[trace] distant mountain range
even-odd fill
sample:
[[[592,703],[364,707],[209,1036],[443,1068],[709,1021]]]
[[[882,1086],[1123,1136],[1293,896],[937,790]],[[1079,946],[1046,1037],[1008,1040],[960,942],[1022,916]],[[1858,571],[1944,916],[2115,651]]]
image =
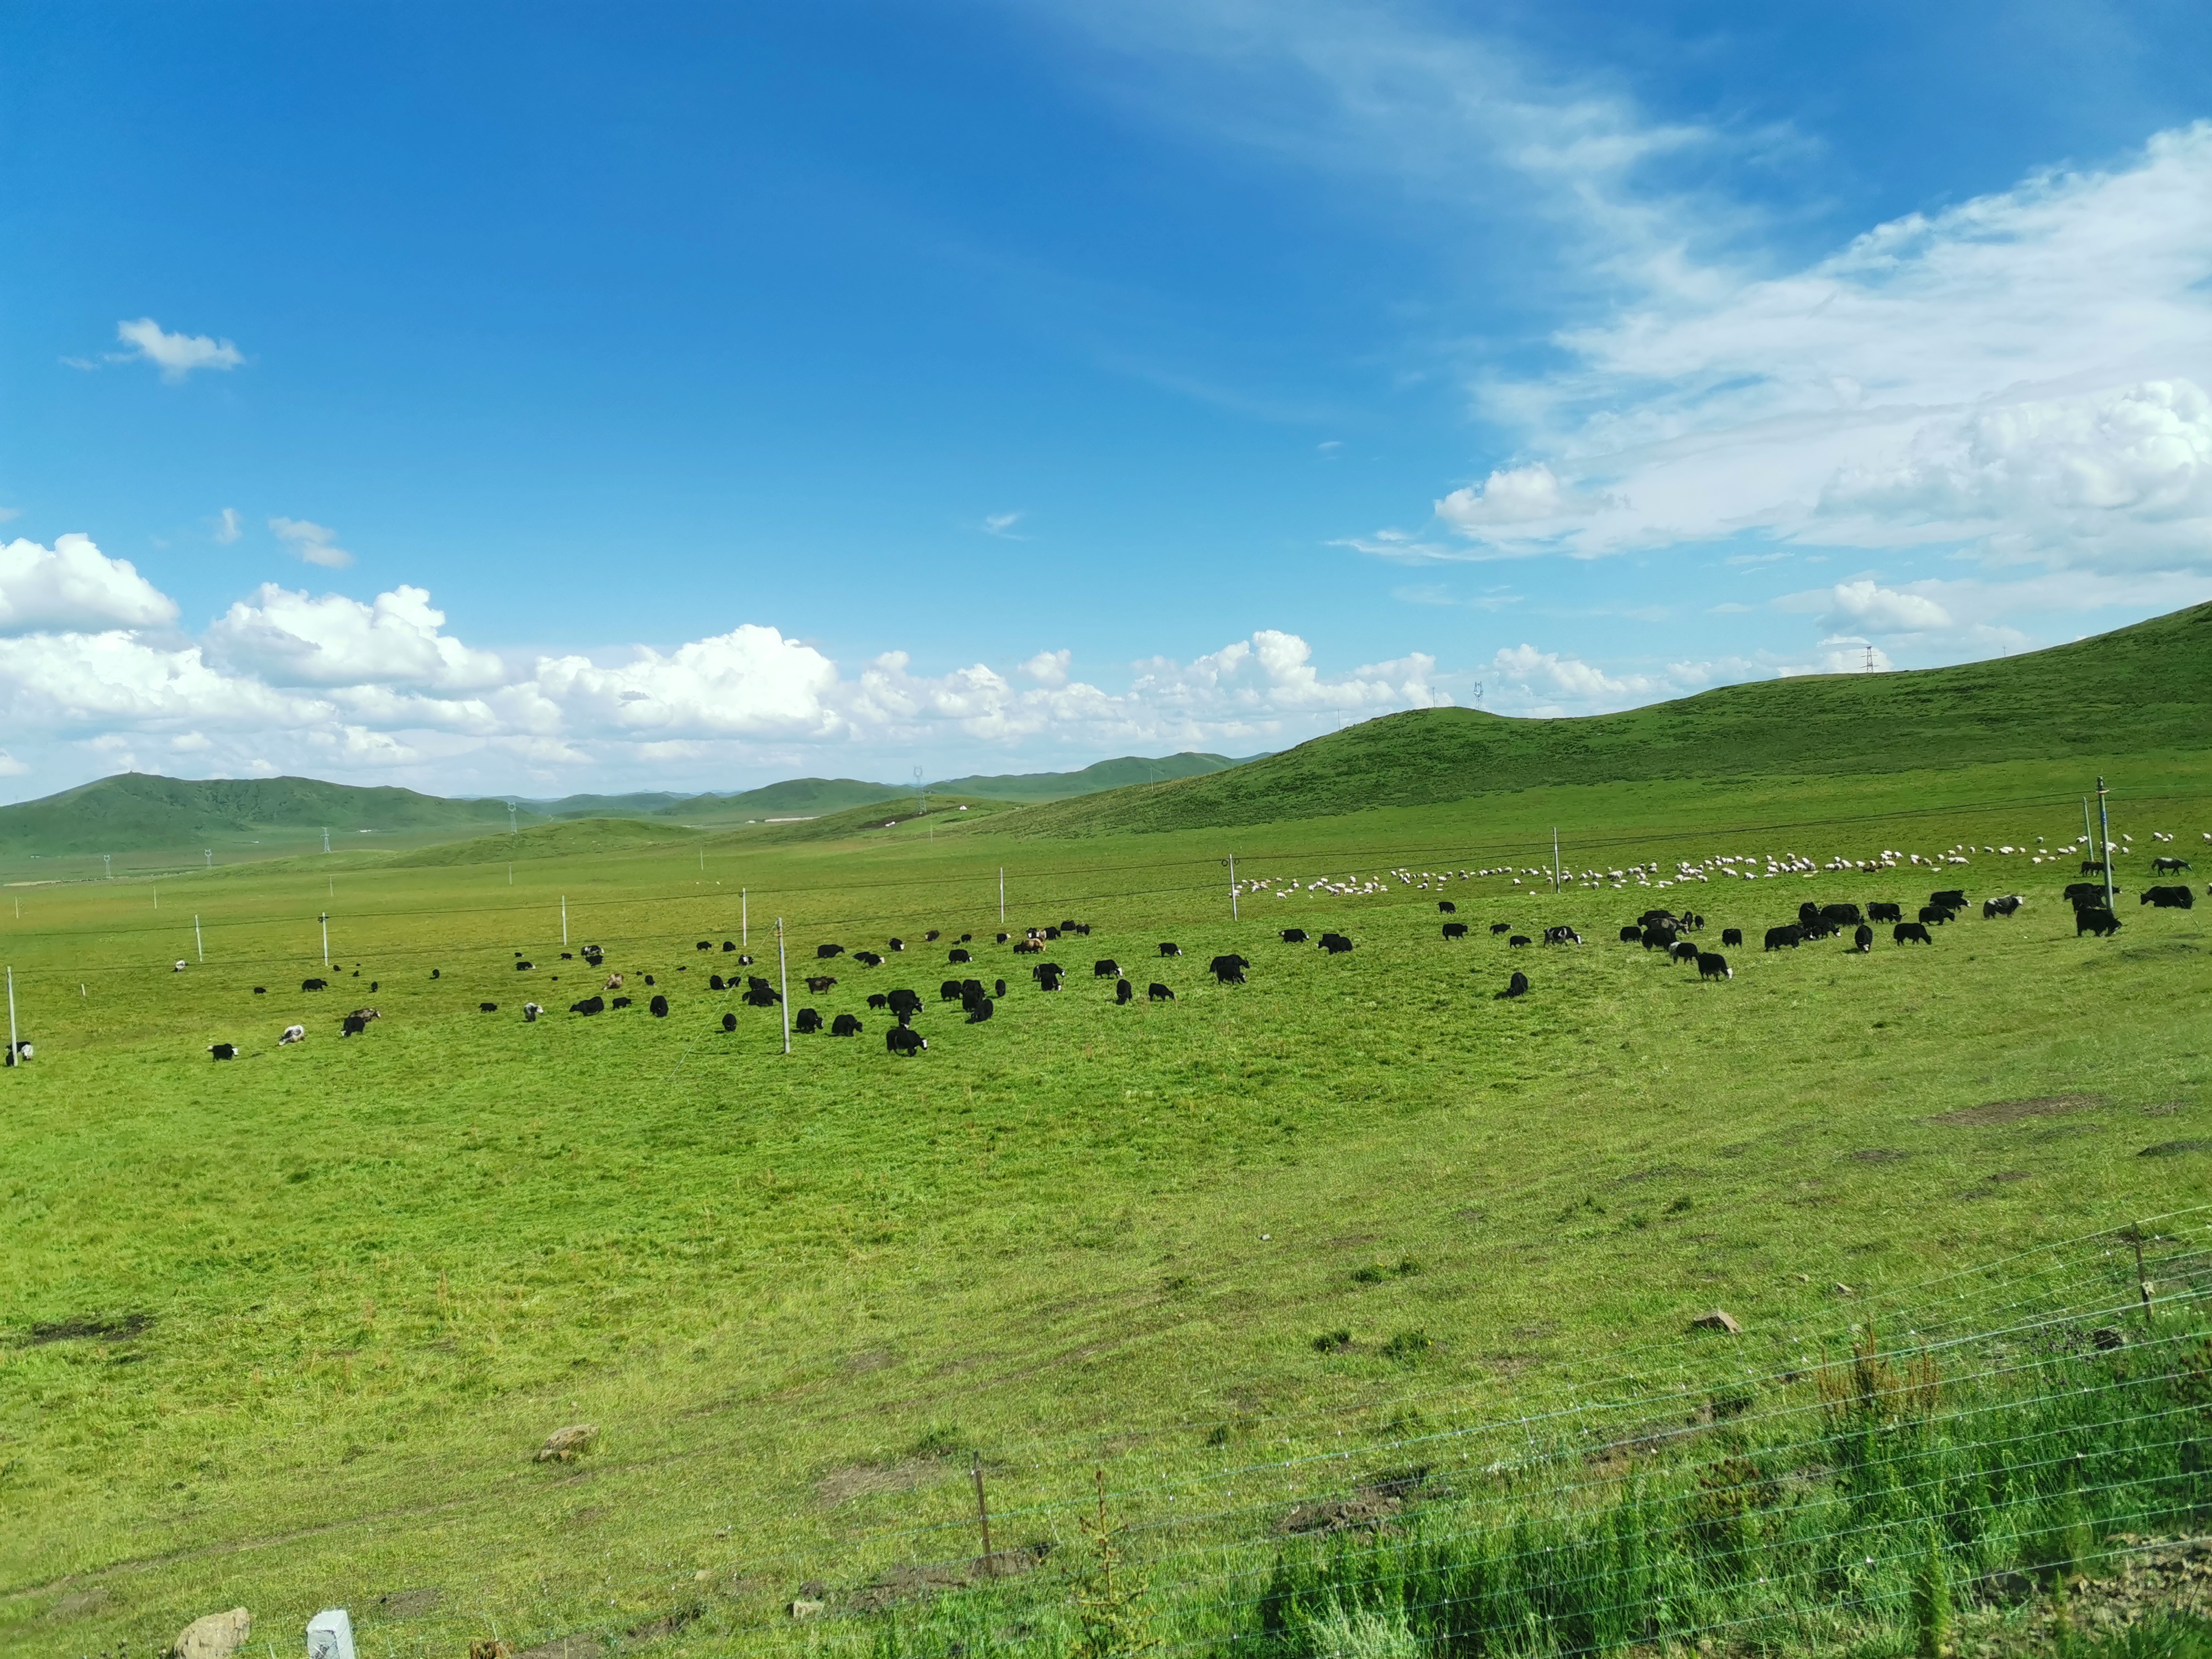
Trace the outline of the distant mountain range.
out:
[[[673,826],[721,828],[771,818],[811,818],[915,796],[915,788],[843,779],[798,778],[733,794],[581,794],[544,801],[495,799],[452,799],[396,787],[367,787],[302,778],[186,781],[127,772],[30,802],[0,807],[0,859],[9,861],[115,854],[128,858],[153,854],[181,862],[207,851],[226,861],[319,849],[326,829],[333,847],[423,843],[495,833],[519,823],[604,818],[637,819]],[[1075,771],[956,779],[929,784],[931,792],[1024,803],[1057,800],[1137,782],[1201,775],[1243,763],[1222,756],[1185,753],[1162,758],[1122,757]]]
[[[605,817],[650,817],[702,826],[722,827],[773,817],[812,817],[866,805],[915,798],[918,787],[887,785],[850,779],[799,778],[735,794],[704,793],[689,796],[657,793],[617,795],[583,794],[549,800],[510,797],[526,811],[556,819]],[[1076,771],[1006,775],[976,775],[929,782],[929,793],[1025,803],[1057,800],[1141,783],[1203,775],[1245,764],[1249,760],[1188,751],[1160,758],[1127,757],[1104,761]]]

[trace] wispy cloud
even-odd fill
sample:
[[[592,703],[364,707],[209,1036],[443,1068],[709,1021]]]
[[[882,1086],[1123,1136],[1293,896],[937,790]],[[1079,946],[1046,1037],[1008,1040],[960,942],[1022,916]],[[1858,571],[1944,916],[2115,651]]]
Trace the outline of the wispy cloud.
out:
[[[1015,533],[1014,527],[1025,515],[1021,510],[987,514],[981,522],[981,529],[988,535],[1009,539],[1020,540],[1027,538]]]
[[[117,338],[131,349],[110,356],[112,362],[143,361],[157,366],[165,381],[179,382],[194,371],[206,369],[227,371],[242,365],[245,357],[230,340],[164,331],[151,317],[117,324]]]
[[[303,562],[328,568],[343,568],[355,562],[352,553],[336,544],[336,531],[310,521],[276,516],[268,520],[270,529]]]
[[[219,544],[230,544],[238,541],[242,532],[241,519],[236,509],[228,507],[222,508],[213,523],[210,532],[210,539]]]

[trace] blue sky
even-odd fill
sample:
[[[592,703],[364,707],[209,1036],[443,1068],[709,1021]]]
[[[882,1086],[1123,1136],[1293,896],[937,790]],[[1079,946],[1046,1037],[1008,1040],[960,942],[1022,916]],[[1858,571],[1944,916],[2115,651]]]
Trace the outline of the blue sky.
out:
[[[0,222],[11,248],[0,321],[0,793],[27,799],[127,766],[194,776],[283,770],[463,793],[744,786],[777,776],[1054,769],[1122,752],[1275,748],[1385,710],[1453,700],[1523,715],[1594,713],[1775,673],[1949,662],[2055,642],[2212,597],[2212,42],[2191,5],[1849,6],[856,3],[797,6],[15,5],[0,13]]]

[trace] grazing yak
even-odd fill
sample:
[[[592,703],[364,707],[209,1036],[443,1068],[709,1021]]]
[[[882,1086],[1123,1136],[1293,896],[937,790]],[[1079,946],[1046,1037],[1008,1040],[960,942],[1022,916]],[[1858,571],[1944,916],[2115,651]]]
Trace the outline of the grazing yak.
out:
[[[1308,942],[1308,936],[1304,929],[1294,927],[1282,930],[1279,936],[1283,943],[1296,945]]]
[[[1452,915],[1456,913],[1455,904],[1453,901],[1444,900],[1437,902],[1437,908],[1440,914]]]
[[[2187,909],[2193,908],[2193,891],[2186,884],[2148,887],[2139,897],[2139,904],[2148,903],[2161,908],[2174,908]]]
[[[1795,949],[1802,944],[1804,935],[1802,928],[1794,924],[1767,928],[1764,937],[1764,949],[1770,951],[1785,948]]]
[[[1442,925],[1442,937],[1447,941],[1466,938],[1468,932],[1468,924],[1458,922],[1449,922]]]
[[[1524,973],[1516,971],[1511,976],[1505,988],[1496,994],[1495,1000],[1505,1000],[1517,998],[1528,994],[1530,988],[1528,980]]]
[[[1509,935],[1507,942],[1510,948],[1519,948],[1529,946],[1533,942],[1528,936],[1516,934]]]
[[[617,996],[611,1000],[609,1005],[610,1008],[617,1010],[632,1006],[632,999],[626,996]]]
[[[817,1033],[824,1024],[822,1017],[816,1009],[807,1006],[797,1010],[794,1020],[795,1030],[803,1035]]]
[[[1699,952],[1695,957],[1701,980],[1732,979],[1732,970],[1724,956],[1716,953]]]
[[[532,1001],[525,1003],[522,1012],[526,1023],[534,1023],[543,1011],[542,1007]]]
[[[947,960],[950,964],[965,964],[972,963],[973,959],[970,951],[963,948],[955,948],[948,951]]]
[[[2159,856],[2153,859],[2152,867],[2154,873],[2179,873],[2191,871],[2191,866],[2188,860],[2178,857]]]
[[[894,936],[887,940],[887,948],[893,952],[902,952],[905,947],[903,939]]]
[[[1820,906],[1818,915],[1820,921],[1839,929],[1845,927],[1855,927],[1861,924],[1863,918],[1858,906],[1853,903],[1839,902]]]
[[[927,1041],[920,1034],[903,1025],[895,1025],[886,1032],[886,1048],[891,1054],[902,1057],[908,1057],[927,1048]]]
[[[737,1018],[734,1013],[726,1012],[721,1018],[721,1028],[725,1033],[735,1032],[738,1024]]]
[[[1741,946],[1744,941],[1741,929],[1735,927],[1723,928],[1722,938],[1723,946]]]
[[[823,944],[817,946],[817,958],[823,960],[832,958],[844,952],[846,947],[838,944]]]
[[[1853,948],[1857,953],[1865,954],[1870,951],[1875,935],[1872,926],[1863,923],[1855,929]]]
[[[888,1007],[889,1000],[887,994],[871,994],[866,1000],[867,1006],[872,1010],[883,1010]]]
[[[1015,943],[1012,948],[1015,954],[1042,954],[1045,945],[1042,939],[1031,937]]]
[[[1620,930],[1618,936],[1620,941],[1625,943],[1636,943],[1641,941],[1643,932],[1642,928],[1633,925],[1622,927]]]
[[[982,1023],[990,1020],[994,1016],[995,1010],[994,1000],[985,996],[966,1004],[966,1023],[971,1024]]]
[[[903,1025],[921,1012],[923,1004],[919,994],[908,988],[898,988],[889,993],[886,1000],[887,1010]]]
[[[2011,895],[2000,897],[1985,900],[1983,908],[1983,919],[2011,918],[2026,902],[2021,896]]]
[[[851,953],[851,959],[865,967],[872,968],[882,965],[884,960],[882,956],[872,951],[858,950]]]
[[[1179,945],[1172,942],[1160,942],[1158,946],[1158,955],[1162,957],[1180,957],[1182,953]]]
[[[514,964],[514,971],[529,971],[534,969],[534,962],[526,959],[517,959]],[[315,988],[322,988],[319,981]]]
[[[1543,942],[1548,945],[1580,945],[1583,941],[1581,936],[1571,927],[1548,927],[1543,932]]]
[[[1928,945],[1933,943],[1925,925],[1920,922],[1899,922],[1893,927],[1893,941],[1899,945],[1914,942]]]
[[[2079,873],[2085,875],[2106,873],[2106,866],[2104,860],[2085,860],[2081,862]]]
[[[1875,902],[1869,903],[1867,908],[1868,920],[1872,922],[1897,922],[1904,920],[1900,903]]]
[[[939,988],[940,1001],[957,1001],[962,999],[962,982],[955,980],[947,980],[941,982]]]
[[[1156,981],[1149,984],[1147,994],[1150,1000],[1155,1002],[1171,1002],[1176,1000],[1175,994],[1170,988],[1163,983]]]
[[[1510,933],[1512,925],[1508,921],[1491,924],[1489,930],[1492,936]]]
[[[656,1018],[665,1018],[669,1012],[669,1003],[665,994],[656,994],[652,998],[648,1006],[649,1012]],[[734,1015],[727,1017],[734,1019]]]
[[[782,1000],[781,994],[763,978],[757,975],[749,975],[746,988],[742,999],[748,1006],[764,1008],[771,1006]],[[656,997],[656,1002],[662,1000]]]
[[[1059,991],[1063,972],[1054,964],[1040,964],[1033,972],[1041,991],[1050,993]]]
[[[1226,954],[1214,957],[1208,966],[1219,985],[1241,984],[1246,983],[1245,970],[1250,964],[1245,958],[1235,954]]]
[[[569,1011],[572,1014],[586,1016],[595,1015],[605,1010],[605,1004],[602,996],[595,995],[571,1004]]]
[[[499,1005],[495,1002],[485,1001],[479,1004],[479,1010],[483,1012],[494,1012],[498,1011]]]
[[[1920,907],[1917,915],[1918,924],[1924,926],[1939,926],[1946,924],[1952,918],[1953,913],[1948,908],[1933,903]]]
[[[836,1037],[850,1037],[862,1035],[862,1024],[854,1015],[848,1013],[840,1013],[835,1017],[831,1024],[830,1035]]]
[[[1674,945],[1669,952],[1670,959],[1677,963],[1696,963],[1701,954],[1696,944],[1688,941],[1680,941]]]
[[[301,992],[319,992],[327,989],[327,981],[321,978],[309,978],[303,981],[301,987]]]
[[[1121,978],[1121,971],[1115,959],[1095,960],[1093,969],[1094,978]]]
[[[213,1060],[228,1060],[236,1058],[238,1051],[235,1044],[228,1042],[216,1042],[210,1046],[209,1051]]]
[[[1324,933],[1318,942],[1320,950],[1332,955],[1348,952],[1353,950],[1353,944],[1347,937],[1337,933]]]
[[[1964,890],[1938,890],[1929,895],[1929,902],[1954,911],[1962,910],[1966,908],[1966,901]]]
[[[1115,1001],[1117,1006],[1127,1004],[1133,998],[1133,988],[1130,981],[1125,978],[1117,978],[1115,984]]]

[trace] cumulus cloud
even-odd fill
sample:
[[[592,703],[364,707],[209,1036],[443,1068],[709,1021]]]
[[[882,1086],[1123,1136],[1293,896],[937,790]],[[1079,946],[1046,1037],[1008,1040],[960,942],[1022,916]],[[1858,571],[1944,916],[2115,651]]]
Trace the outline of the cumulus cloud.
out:
[[[1527,466],[1492,471],[1481,487],[1456,489],[1435,504],[1436,515],[1452,528],[1474,535],[1492,526],[1524,526],[1545,521],[1585,516],[1601,508],[1618,504],[1602,492],[1579,493],[1565,483],[1547,465],[1540,462]]]
[[[150,317],[117,324],[118,339],[132,349],[114,356],[118,361],[144,361],[157,366],[165,381],[179,382],[197,369],[228,371],[243,364],[243,356],[230,340],[166,331]]]
[[[367,604],[331,593],[317,598],[265,583],[250,600],[239,600],[210,629],[207,643],[228,665],[277,685],[409,685],[445,690],[476,690],[501,684],[505,670],[497,654],[471,649],[441,631],[447,616],[432,606],[427,590],[403,585]]]
[[[2165,132],[2110,171],[2051,171],[1954,209],[1886,222],[1803,270],[1747,280],[1721,264],[1626,292],[1613,320],[1559,337],[1570,362],[1540,380],[1491,382],[1478,392],[1486,413],[1519,435],[1526,462],[1444,498],[1436,508],[1462,558],[1561,552],[1583,557],[1727,541],[1869,549],[1945,546],[1996,570],[2035,566],[2120,575],[2212,567],[2212,123]]]
[[[78,532],[60,535],[52,549],[20,538],[0,547],[0,632],[21,633],[41,629],[74,630],[164,626],[176,620],[176,605],[141,576],[130,562],[106,558],[89,538]]]
[[[343,568],[353,563],[354,555],[335,544],[336,531],[312,521],[278,516],[269,519],[269,527],[302,562],[330,568]]]
[[[1067,648],[1056,651],[1041,651],[1021,665],[1024,673],[1041,684],[1049,687],[1065,686],[1068,682],[1072,653]]]
[[[823,740],[841,734],[846,725],[839,708],[837,665],[813,647],[784,637],[774,628],[747,623],[726,634],[683,645],[669,654],[643,648],[628,663],[604,668],[583,655],[539,659],[525,692],[554,711],[571,730],[635,737],[730,736]]]
[[[1917,633],[1952,628],[1953,620],[1943,606],[1924,593],[1883,587],[1869,577],[1819,590],[1790,595],[1777,601],[1778,609],[1819,615],[1831,629],[1850,625],[1877,634]]]

